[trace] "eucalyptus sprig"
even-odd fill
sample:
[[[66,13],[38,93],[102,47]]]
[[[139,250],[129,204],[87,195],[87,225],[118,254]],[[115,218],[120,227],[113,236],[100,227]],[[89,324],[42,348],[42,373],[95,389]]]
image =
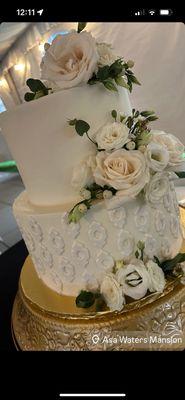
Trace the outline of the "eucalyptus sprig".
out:
[[[30,101],[37,99],[44,96],[48,95],[50,90],[52,90],[51,88],[47,88],[43,83],[43,82],[37,79],[29,78],[26,82],[27,85],[31,91],[32,92],[27,92],[24,97],[25,101],[29,102]]]
[[[140,85],[140,83],[133,73],[130,68],[134,67],[134,63],[131,59],[127,62],[128,63],[124,62],[122,58],[119,58],[110,65],[106,65],[102,67],[99,67],[97,72],[93,74],[93,76],[89,79],[88,84],[92,85],[96,84],[98,82],[102,83],[108,90],[117,91],[117,86],[121,86],[127,89],[131,92],[133,83],[136,84]]]

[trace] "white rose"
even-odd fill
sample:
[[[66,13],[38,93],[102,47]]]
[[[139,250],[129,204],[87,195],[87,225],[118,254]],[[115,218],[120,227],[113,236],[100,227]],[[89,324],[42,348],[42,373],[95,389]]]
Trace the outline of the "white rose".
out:
[[[81,191],[79,190],[83,188],[86,186],[91,185],[94,181],[93,172],[96,167],[96,157],[93,155],[91,155],[86,158],[86,159],[82,161],[74,168],[72,178],[71,184],[75,189]]]
[[[139,299],[145,296],[147,292],[149,285],[149,276],[144,264],[141,260],[136,259],[132,259],[128,265],[123,266],[123,268],[120,268],[116,273],[116,278],[119,283],[121,286],[124,294],[134,299]]]
[[[156,263],[151,260],[146,263],[146,268],[148,272],[149,276],[149,288],[150,292],[163,292],[164,288],[166,283],[164,274],[162,270]]]
[[[129,141],[128,136],[129,130],[126,125],[121,123],[115,122],[114,122],[104,126],[97,134],[96,136],[96,140],[99,149],[102,149],[107,151],[115,149],[118,149],[122,147]]]
[[[52,82],[61,89],[65,89],[80,85],[82,83],[87,83],[92,76],[97,66],[98,54],[95,41],[91,34],[85,31],[80,33],[74,32],[64,35],[57,35],[54,39],[52,43],[48,48],[41,62],[41,78]]]
[[[144,155],[140,152],[136,150],[132,150],[128,151],[124,149],[120,149],[113,152],[114,153],[109,154],[103,151],[99,152],[96,158],[97,166],[94,171],[94,176],[95,182],[101,186],[107,185],[112,187],[120,191],[118,196],[125,197],[136,196],[143,188],[149,179],[149,175],[148,168],[146,164],[146,160]]]
[[[106,65],[110,65],[109,66],[115,62],[119,57],[117,56],[112,52],[111,45],[104,43],[97,43],[97,49],[99,57],[98,64],[101,68],[102,67]]]
[[[147,201],[151,202],[152,203],[157,203],[161,202],[163,197],[165,194],[169,189],[169,181],[168,174],[164,172],[159,172],[161,173],[157,173],[152,176],[150,182],[146,185],[145,190],[145,194]]]
[[[148,145],[147,145],[145,153],[148,165],[153,171],[158,172],[162,171],[167,165],[169,161],[169,154],[167,149],[163,146],[159,144],[150,142]]]
[[[178,166],[182,163],[184,162],[183,156],[184,150],[184,146],[180,141],[180,140],[173,135],[172,134],[168,134],[162,131],[155,130],[151,130],[151,135],[152,135],[151,139],[153,143],[154,142],[161,145],[167,149],[169,154],[169,166],[174,167]]]
[[[110,309],[112,311],[121,311],[122,308],[125,303],[125,299],[123,295],[122,290],[120,286],[115,278],[115,274],[110,273],[106,275],[105,276],[100,287],[100,291],[107,305]]]

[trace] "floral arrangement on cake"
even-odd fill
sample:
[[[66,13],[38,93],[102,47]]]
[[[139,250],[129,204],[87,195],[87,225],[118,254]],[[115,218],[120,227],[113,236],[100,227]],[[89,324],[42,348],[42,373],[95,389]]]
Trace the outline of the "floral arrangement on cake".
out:
[[[185,284],[185,254],[180,253],[173,259],[164,261],[161,264],[155,256],[153,260],[146,257],[144,250],[145,246],[143,242],[138,242],[138,249],[135,254],[129,261],[125,262],[121,260],[116,261],[114,266],[112,272],[106,274],[100,286],[99,291],[88,291],[82,290],[76,299],[76,306],[82,308],[88,308],[95,304],[97,312],[101,310],[106,306],[112,311],[121,311],[126,303],[127,303],[129,298],[132,300],[138,300],[154,292],[159,293],[163,293],[166,283],[166,277],[170,276],[181,276],[181,282]]]
[[[138,195],[143,195],[148,201],[152,202],[158,200],[163,196],[167,189],[168,180],[178,176],[185,176],[181,173],[176,171],[180,165],[184,162],[183,154],[184,150],[184,146],[174,135],[166,133],[162,131],[152,130],[148,126],[150,122],[155,121],[157,118],[153,111],[144,111],[140,112],[133,109],[131,116],[119,115],[115,109],[111,113],[114,122],[109,122],[100,129],[93,138],[89,136],[90,126],[86,121],[74,119],[68,121],[69,125],[74,126],[77,134],[81,136],[86,134],[90,141],[93,142],[96,152],[91,155],[74,168],[72,179],[72,186],[79,191],[83,199],[80,203],[76,204],[69,214],[69,222],[77,222],[92,205],[95,200],[104,199],[107,208],[112,209],[120,206],[130,199],[134,198]]]
[[[178,172],[178,168],[184,161],[183,156],[184,146],[174,135],[150,129],[148,124],[158,118],[153,111],[137,111],[133,108],[131,116],[120,115],[115,109],[110,112],[113,121],[106,124],[91,138],[90,133],[90,125],[86,121],[74,119],[68,121],[69,125],[74,127],[77,134],[81,136],[86,135],[93,144],[96,151],[74,168],[71,184],[79,190],[82,199],[68,214],[69,223],[79,221],[94,203],[101,200],[105,202],[105,207],[110,210],[118,207],[138,196],[143,196],[143,200],[152,203],[160,202],[168,187],[169,180],[185,176],[184,172]],[[77,298],[75,303],[80,307],[88,307],[96,302],[98,308],[104,301],[111,311],[120,311],[126,302],[127,297],[138,300],[153,292],[163,292],[166,282],[165,275],[181,272],[184,268],[185,254],[179,253],[174,259],[161,262],[157,257],[150,259],[145,254],[145,243],[140,241],[135,256],[128,260],[120,260],[116,261],[111,273],[107,273],[102,282],[98,293],[82,291]]]
[[[81,199],[68,213],[68,223],[77,223],[96,202],[104,201],[105,207],[109,210],[119,207],[138,196],[142,196],[144,201],[151,203],[159,203],[167,190],[169,181],[178,177],[185,177],[185,173],[177,171],[183,162],[184,145],[173,135],[159,130],[152,130],[148,125],[157,119],[154,111],[140,111],[133,109],[131,115],[124,115],[116,110],[109,110],[109,119],[105,125],[100,127],[97,133],[92,134],[89,122],[72,116],[68,123],[76,132],[80,136],[86,136],[92,144],[92,153],[79,164],[75,166],[71,180],[72,185],[80,195]],[[31,101],[50,94],[59,90],[68,89],[85,84],[91,85],[100,84],[109,90],[117,92],[120,85],[131,92],[133,84],[141,85],[132,71],[134,64],[132,60],[126,61],[115,54],[110,44],[97,42],[90,33],[84,30],[86,23],[79,23],[77,30],[69,32],[65,37],[57,35],[51,44],[45,43],[45,54],[41,63],[41,76],[43,81],[36,79],[27,79],[27,85],[31,91],[25,94],[25,101]],[[90,291],[82,290],[76,299],[76,306],[84,308],[91,307],[95,302],[97,310],[106,305],[112,311],[121,311],[129,298],[138,300],[153,292],[163,293],[166,283],[166,276],[170,274],[179,275],[185,275],[185,254],[179,253],[172,259],[161,262],[155,255],[151,260],[145,253],[145,243],[139,240],[135,256],[128,259],[116,260],[111,272],[107,273],[100,284],[98,290]]]
[[[113,91],[117,91],[119,86],[126,87],[131,93],[133,84],[141,85],[132,71],[134,64],[133,60],[124,61],[122,57],[115,55],[111,45],[103,42],[98,42],[92,37],[91,33],[84,30],[86,23],[78,23],[77,31],[73,30],[64,36],[58,34],[54,39],[51,45],[45,42],[45,54],[41,63],[41,77],[43,81],[31,78],[27,80],[27,84],[31,92],[25,93],[25,101],[31,101],[39,98],[59,90],[67,89],[85,84],[93,85],[100,82],[106,89]]]

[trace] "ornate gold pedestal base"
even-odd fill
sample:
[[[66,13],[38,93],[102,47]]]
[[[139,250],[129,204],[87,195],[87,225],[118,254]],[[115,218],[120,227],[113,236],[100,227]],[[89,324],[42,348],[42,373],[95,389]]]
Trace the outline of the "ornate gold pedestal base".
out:
[[[175,279],[167,284],[164,294],[154,294],[138,301],[133,302],[129,304],[120,312],[114,312],[106,311],[96,313],[93,309],[86,311],[75,307],[75,298],[64,296],[60,296],[45,286],[37,276],[30,257],[28,257],[23,267],[19,284],[19,289],[14,304],[12,316],[12,324],[14,339],[16,346],[22,350],[91,350],[95,351],[102,350],[183,350],[185,347],[185,287],[181,284],[179,279]]]

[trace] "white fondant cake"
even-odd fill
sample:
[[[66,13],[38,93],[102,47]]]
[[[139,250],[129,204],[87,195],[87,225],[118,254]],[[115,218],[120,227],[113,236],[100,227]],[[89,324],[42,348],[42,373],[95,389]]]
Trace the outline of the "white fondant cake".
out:
[[[179,218],[179,210],[173,183],[174,176],[170,171],[176,172],[182,164],[184,145],[174,136],[161,131],[152,131],[147,125],[156,119],[154,111],[137,111],[131,108],[127,89],[132,89],[132,83],[139,83],[131,70],[134,64],[131,60],[125,62],[113,54],[110,46],[105,43],[97,43],[88,32],[77,33],[73,31],[63,38],[59,34],[50,45],[46,45],[46,53],[41,64],[42,76],[48,83],[32,79],[27,82],[30,91],[25,98],[30,104],[24,104],[0,116],[0,126],[17,164],[26,189],[15,201],[13,206],[14,214],[38,274],[45,284],[60,294],[76,296],[80,293],[79,307],[89,306],[87,299],[95,300],[94,292],[101,296],[111,310],[121,310],[125,303],[125,295],[137,300],[150,292],[163,291],[165,284],[164,266],[163,262],[176,256],[181,248],[182,236]],[[49,94],[50,88],[57,92]]]
[[[21,194],[14,203],[13,211],[21,232],[40,278],[51,288],[56,292],[74,296],[78,294],[81,289],[98,289],[106,273],[111,271],[116,260],[127,259],[136,253],[138,240],[145,242],[145,251],[148,257],[156,256],[161,260],[174,257],[177,253],[182,243],[181,229],[179,222],[179,210],[174,189],[170,183],[168,190],[159,203],[155,204],[144,202],[142,198],[128,202],[124,206],[111,210],[107,210],[102,201],[92,207],[86,215],[77,223],[68,223],[66,209],[53,210],[49,209],[38,209],[29,203],[26,191]]]
[[[120,88],[118,93],[112,93],[99,85],[91,86],[87,85],[82,87],[78,87],[58,92],[29,103],[25,103],[17,107],[13,110],[2,113],[0,120],[0,126],[11,151],[16,161],[30,200],[33,204],[42,206],[49,205],[58,205],[76,201],[78,194],[71,185],[71,178],[74,167],[86,156],[91,153],[95,152],[95,146],[85,137],[82,138],[74,133],[68,123],[68,119],[77,118],[88,120],[91,125],[91,133],[92,135],[102,126],[110,120],[110,110],[115,108],[128,115],[131,111],[129,99],[126,89]]]

